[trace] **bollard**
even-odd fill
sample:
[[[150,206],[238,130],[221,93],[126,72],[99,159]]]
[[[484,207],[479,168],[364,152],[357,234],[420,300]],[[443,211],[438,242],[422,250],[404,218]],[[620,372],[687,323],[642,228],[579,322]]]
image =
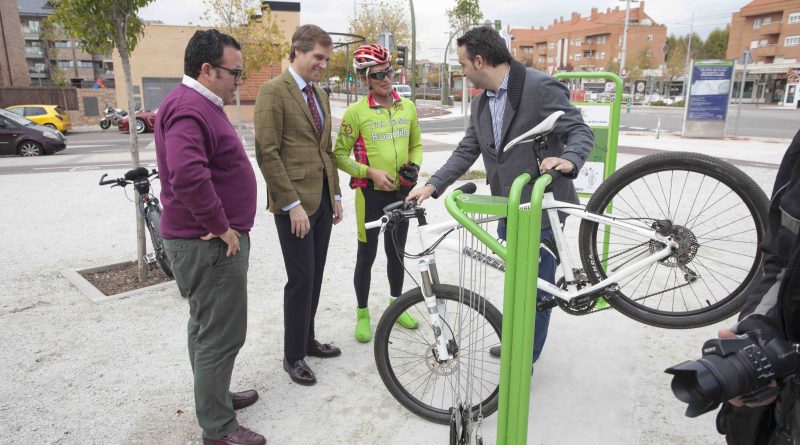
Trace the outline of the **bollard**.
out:
[[[629,98],[629,99],[626,104],[626,113],[630,113],[631,111],[632,98]]]

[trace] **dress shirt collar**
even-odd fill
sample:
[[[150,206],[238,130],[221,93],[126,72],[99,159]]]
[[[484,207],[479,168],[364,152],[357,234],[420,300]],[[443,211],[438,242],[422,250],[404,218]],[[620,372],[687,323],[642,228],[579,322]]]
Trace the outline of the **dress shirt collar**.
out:
[[[222,99],[200,83],[196,80],[186,75],[184,75],[182,80],[182,84],[196,91],[216,105],[221,108],[224,108],[224,104]]]

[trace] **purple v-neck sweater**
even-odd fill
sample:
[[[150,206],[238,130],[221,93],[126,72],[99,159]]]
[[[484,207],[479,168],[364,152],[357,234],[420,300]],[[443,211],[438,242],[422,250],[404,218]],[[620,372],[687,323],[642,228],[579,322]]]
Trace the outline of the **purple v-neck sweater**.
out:
[[[257,186],[253,167],[231,122],[222,109],[191,88],[180,84],[169,93],[159,107],[155,131],[156,154],[161,184],[161,202],[164,208],[161,220],[162,236],[167,239],[198,238],[210,233],[221,235],[230,227],[241,232],[247,232],[252,228],[256,211]]]

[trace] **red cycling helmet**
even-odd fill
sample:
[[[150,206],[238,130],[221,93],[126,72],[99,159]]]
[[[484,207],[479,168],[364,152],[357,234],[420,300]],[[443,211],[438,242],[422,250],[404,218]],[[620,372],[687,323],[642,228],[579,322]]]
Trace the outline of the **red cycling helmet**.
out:
[[[369,45],[364,45],[358,48],[353,54],[353,67],[357,72],[373,66],[389,63],[391,60],[391,53],[384,47],[377,44],[373,44]]]

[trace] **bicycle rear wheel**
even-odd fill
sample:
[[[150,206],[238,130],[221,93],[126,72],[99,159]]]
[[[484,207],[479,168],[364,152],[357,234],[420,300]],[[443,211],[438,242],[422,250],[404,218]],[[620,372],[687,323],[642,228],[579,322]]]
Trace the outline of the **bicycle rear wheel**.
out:
[[[167,276],[173,278],[173,273],[166,254],[160,229],[160,222],[161,210],[158,206],[152,205],[147,208],[145,216],[146,225],[149,231],[156,259],[160,267]]]
[[[485,417],[497,411],[500,361],[489,354],[489,349],[500,344],[502,318],[500,312],[487,300],[468,290],[449,285],[433,285],[433,290],[438,300],[444,300],[446,307],[445,329],[450,329],[455,339],[453,359],[439,363],[435,355],[435,338],[428,311],[419,288],[408,291],[396,300],[383,314],[376,330],[374,350],[377,368],[382,379],[389,392],[404,406],[412,412],[428,420],[442,424],[449,424],[451,416],[449,409],[457,405],[457,400],[473,400],[471,411],[475,420],[480,416]],[[407,330],[395,322],[405,310],[421,321],[418,330]]]
[[[766,226],[768,200],[759,186],[741,170],[722,160],[697,153],[668,152],[647,156],[627,165],[610,176],[597,190],[586,206],[587,211],[610,216],[647,229],[657,227],[670,234],[680,245],[673,254],[619,281],[619,292],[609,295],[608,302],[622,313],[640,322],[663,328],[690,328],[708,325],[722,320],[739,311],[745,300],[747,287],[760,273],[762,254],[758,247]],[[591,282],[599,282],[618,269],[663,249],[666,245],[628,230],[584,220],[579,228],[581,260]]]

